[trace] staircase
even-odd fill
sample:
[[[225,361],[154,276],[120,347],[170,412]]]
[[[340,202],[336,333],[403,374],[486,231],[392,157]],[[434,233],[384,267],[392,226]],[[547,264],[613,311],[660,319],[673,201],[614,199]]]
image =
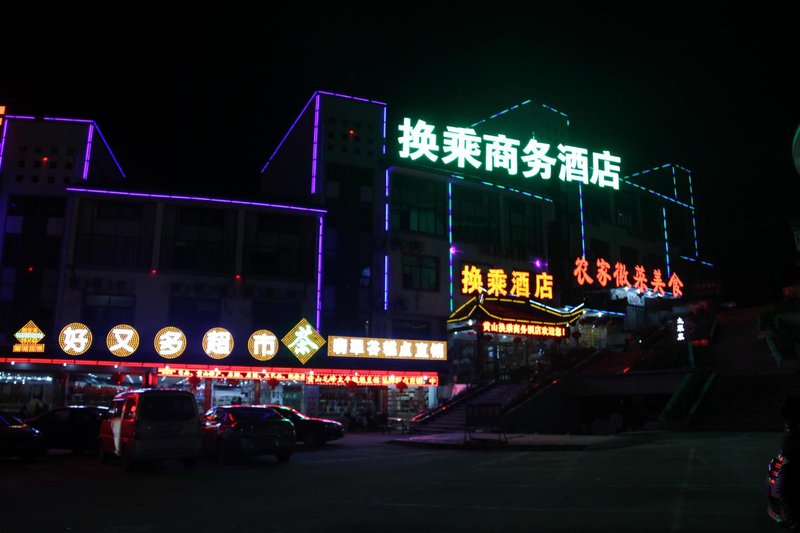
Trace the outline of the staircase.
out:
[[[708,351],[698,363],[702,366],[710,368],[719,375],[736,375],[773,374],[781,372],[762,333],[758,330],[758,316],[763,312],[764,308],[758,307],[732,311],[718,314],[716,318],[716,325],[714,337]]]
[[[428,419],[415,424],[411,427],[414,433],[423,434],[428,434],[458,432],[463,432],[465,428],[466,416],[466,406],[471,403],[481,404],[488,403],[497,403],[504,405],[513,399],[525,388],[527,384],[496,384],[481,393],[465,401],[455,403],[442,409],[437,416]]]

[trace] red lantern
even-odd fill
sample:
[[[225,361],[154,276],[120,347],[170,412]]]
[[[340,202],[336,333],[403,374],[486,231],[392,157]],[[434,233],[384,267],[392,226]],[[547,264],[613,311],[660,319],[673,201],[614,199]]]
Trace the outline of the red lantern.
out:
[[[271,389],[275,389],[280,383],[280,381],[273,377],[267,380],[267,383]]]
[[[403,391],[408,388],[408,386],[404,381],[400,381],[395,385],[398,390],[402,392]]]
[[[356,382],[352,380],[345,381],[345,385],[350,392],[352,392],[359,386]]]
[[[116,372],[111,374],[111,380],[115,385],[119,386],[124,382],[125,376],[123,373]]]
[[[200,383],[202,379],[195,375],[193,375],[188,378],[188,382],[192,388],[196,388]]]

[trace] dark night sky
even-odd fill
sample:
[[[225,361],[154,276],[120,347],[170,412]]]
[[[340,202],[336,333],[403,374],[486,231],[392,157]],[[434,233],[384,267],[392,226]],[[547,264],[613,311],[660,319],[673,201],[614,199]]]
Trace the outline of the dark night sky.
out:
[[[412,109],[444,109],[473,120],[529,98],[569,113],[575,135],[596,140],[624,158],[623,174],[672,161],[692,169],[699,215],[701,252],[711,260],[725,263],[794,260],[788,219],[800,216],[800,178],[792,166],[791,141],[800,121],[800,102],[797,77],[800,54],[796,25],[800,11],[793,2],[759,3],[757,10],[745,9],[745,2],[693,2],[632,10],[575,2],[547,8],[492,5],[493,10],[457,15],[455,9],[412,3],[366,7],[320,7],[315,3],[295,2],[289,7],[269,4],[169,15],[155,5],[135,4],[136,12],[102,11],[92,13],[104,23],[93,24],[77,11],[25,13],[6,17],[2,32],[5,45],[0,66],[0,104],[8,105],[8,113],[95,118],[130,177],[172,188],[205,188],[216,176],[250,183],[315,88],[357,95]],[[765,252],[742,252],[743,241]]]

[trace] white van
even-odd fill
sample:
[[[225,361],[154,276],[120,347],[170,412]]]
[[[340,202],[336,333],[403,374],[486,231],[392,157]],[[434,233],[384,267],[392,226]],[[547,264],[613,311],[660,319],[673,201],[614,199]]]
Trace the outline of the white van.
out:
[[[115,396],[108,417],[101,423],[99,454],[101,461],[112,455],[122,458],[124,470],[132,470],[138,462],[151,460],[172,459],[182,460],[186,468],[192,468],[201,451],[201,424],[195,397],[191,392],[174,389],[141,389],[120,393]]]

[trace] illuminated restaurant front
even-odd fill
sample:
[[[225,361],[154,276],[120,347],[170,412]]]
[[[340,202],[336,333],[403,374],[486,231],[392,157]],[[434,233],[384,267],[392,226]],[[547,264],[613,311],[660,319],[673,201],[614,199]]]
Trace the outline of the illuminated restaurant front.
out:
[[[327,341],[304,318],[282,338],[265,329],[254,331],[247,341],[248,355],[235,350],[234,336],[220,326],[206,332],[199,346],[203,353],[190,349],[195,346],[179,328],[167,325],[155,334],[150,349],[143,349],[139,332],[132,325],[120,324],[104,334],[104,342],[96,343],[89,325],[76,322],[65,325],[57,336],[58,346],[42,343],[46,335],[31,321],[18,331],[12,355],[0,358],[4,371],[0,373],[0,403],[7,409],[18,410],[34,395],[47,405],[70,404],[106,404],[116,393],[127,389],[148,386],[185,388],[194,392],[201,410],[224,404],[279,403],[292,406],[312,416],[323,416],[345,420],[372,420],[382,414],[391,417],[408,418],[420,410],[435,405],[440,380],[436,365],[446,360],[446,342],[330,336]],[[327,344],[327,369],[319,366],[276,366],[274,360],[283,346],[282,356],[288,352],[304,365]],[[416,370],[399,369],[408,366],[420,368]],[[376,361],[381,368],[369,368]]]

